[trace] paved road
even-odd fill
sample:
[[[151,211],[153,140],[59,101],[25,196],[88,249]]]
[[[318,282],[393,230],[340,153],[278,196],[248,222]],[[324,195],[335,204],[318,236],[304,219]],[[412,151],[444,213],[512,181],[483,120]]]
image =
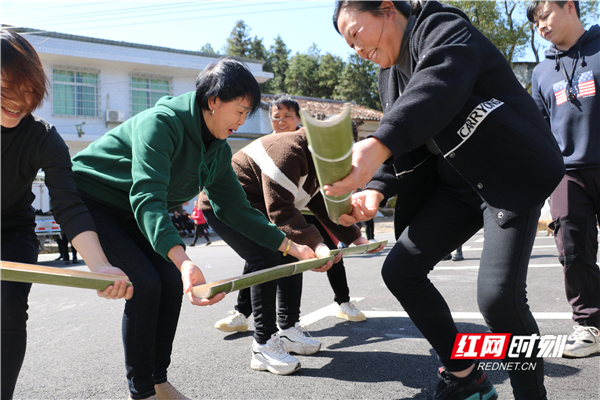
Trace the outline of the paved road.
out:
[[[184,301],[169,374],[170,381],[192,398],[227,399],[424,399],[431,395],[437,382],[436,373],[439,364],[429,345],[406,316],[401,307],[385,287],[380,275],[380,266],[390,246],[378,255],[349,256],[345,260],[352,296],[369,318],[366,322],[352,323],[335,318],[332,291],[324,274],[305,272],[302,314],[312,336],[323,342],[324,348],[314,356],[300,356],[302,370],[290,376],[276,376],[267,372],[252,371],[249,367],[252,332],[229,334],[214,329],[213,324],[233,308],[236,295],[231,295],[212,307],[198,308]],[[127,399],[120,329],[123,302],[100,299],[91,291],[34,284],[30,297],[29,346],[14,399]],[[571,332],[570,308],[564,297],[562,274],[553,240],[542,233],[537,237],[531,260],[528,282],[529,300],[543,335],[563,335]],[[478,264],[484,237],[480,232],[467,242],[464,249],[466,260],[461,262],[444,261],[439,264],[430,277],[448,301],[462,332],[487,332],[486,327],[477,310],[475,289]],[[549,399],[582,400],[600,399],[600,355],[583,359],[548,358],[544,364]],[[190,248],[189,253],[210,281],[239,275],[243,261],[227,246],[216,240],[213,245]],[[513,399],[506,371],[490,371],[489,375],[502,399]],[[41,259],[43,265],[60,265],[52,261],[55,255],[43,255]],[[392,233],[379,233],[376,238],[393,240]]]

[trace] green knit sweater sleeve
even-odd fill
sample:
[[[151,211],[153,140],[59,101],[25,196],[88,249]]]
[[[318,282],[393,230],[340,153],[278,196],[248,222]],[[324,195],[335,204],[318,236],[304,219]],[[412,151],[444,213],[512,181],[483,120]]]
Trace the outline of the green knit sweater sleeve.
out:
[[[216,215],[220,220],[259,244],[277,252],[286,235],[273,224],[258,210],[252,207],[246,197],[246,193],[241,186],[230,162],[218,165],[213,179],[204,188],[206,194]],[[228,158],[231,160],[231,153]]]
[[[132,209],[139,227],[156,252],[166,259],[170,249],[177,245],[185,246],[177,230],[172,224],[168,213],[167,198],[169,184],[171,177],[172,156],[176,148],[182,141],[183,128],[179,119],[173,118],[165,113],[155,113],[151,117],[138,120],[133,128],[132,140],[132,163],[131,167],[132,183],[129,197]]]

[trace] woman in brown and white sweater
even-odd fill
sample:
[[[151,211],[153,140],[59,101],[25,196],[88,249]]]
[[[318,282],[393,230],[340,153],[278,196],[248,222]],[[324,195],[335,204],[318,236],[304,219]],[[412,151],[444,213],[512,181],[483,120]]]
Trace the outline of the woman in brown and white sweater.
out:
[[[307,207],[331,233],[346,244],[361,244],[368,243],[367,239],[361,236],[359,228],[355,225],[344,227],[330,221],[320,192],[315,168],[309,151],[304,129],[296,131],[266,136],[253,142],[235,154],[232,161],[234,169],[251,205],[262,212],[274,224],[295,242],[309,246],[317,252],[319,247],[325,247],[324,240],[316,226],[306,222],[301,210]],[[290,352],[307,355],[316,353],[320,348],[320,342],[306,337],[298,325],[302,284],[302,274],[251,287],[251,308],[254,316],[255,330],[251,368],[285,375],[298,370],[301,366],[297,359],[289,355]],[[239,234],[215,218],[207,198],[203,194],[201,207],[211,226],[246,262],[244,274],[296,260],[280,256]],[[276,312],[276,298],[279,302],[279,313]],[[341,261],[340,257],[333,262]]]

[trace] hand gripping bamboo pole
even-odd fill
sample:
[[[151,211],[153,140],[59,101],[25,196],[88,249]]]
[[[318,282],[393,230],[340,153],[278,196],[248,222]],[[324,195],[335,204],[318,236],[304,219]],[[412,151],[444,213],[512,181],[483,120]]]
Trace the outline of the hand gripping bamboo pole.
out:
[[[104,274],[51,267],[39,266],[39,265],[1,261],[0,264],[0,278],[4,281],[10,281],[30,283],[37,283],[82,288],[88,289],[103,290],[112,284],[117,280],[122,280],[127,277],[119,275]],[[131,286],[130,281],[127,286]]]
[[[321,188],[325,185],[331,184],[346,177],[350,173],[351,169],[353,139],[352,134],[351,108],[349,104],[345,104],[342,113],[333,119],[326,121],[318,121],[301,109],[300,114],[315,167],[329,217],[334,223],[339,224],[338,219],[340,215],[350,213],[352,208],[350,199],[352,192],[338,196],[330,196],[325,194]]]
[[[387,244],[387,240],[363,245],[353,246],[340,250],[331,250],[331,256],[318,259],[312,259],[281,265],[244,275],[196,286],[193,289],[193,295],[198,298],[210,298],[217,294],[222,292],[229,293],[273,280],[293,275],[323,266],[327,261],[332,260],[335,255],[342,251],[346,255],[363,253],[377,248],[382,244]]]

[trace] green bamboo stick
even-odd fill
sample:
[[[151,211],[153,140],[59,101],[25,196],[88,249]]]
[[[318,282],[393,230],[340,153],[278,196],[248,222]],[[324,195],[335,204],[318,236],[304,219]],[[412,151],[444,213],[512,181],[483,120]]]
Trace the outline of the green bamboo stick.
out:
[[[198,298],[210,298],[217,294],[222,292],[229,293],[263,283],[321,267],[329,260],[333,261],[333,257],[341,251],[346,255],[363,253],[377,248],[382,244],[387,244],[387,240],[363,245],[353,246],[340,250],[331,250],[331,256],[318,259],[305,260],[294,263],[285,264],[244,275],[196,286],[193,289],[193,295]]]
[[[117,280],[122,280],[126,277],[118,275],[101,274],[83,271],[72,270],[28,264],[1,261],[0,268],[0,278],[4,281],[9,281],[45,284],[99,290],[103,290],[114,283]],[[127,286],[132,286],[129,281]]]
[[[300,109],[300,114],[315,167],[321,189],[325,185],[331,184],[344,178],[350,173],[351,169],[353,139],[352,134],[351,108],[349,104],[345,104],[342,113],[335,118],[327,121],[318,121],[305,111]],[[322,191],[329,217],[334,223],[339,224],[339,215],[351,213],[351,192],[338,196],[325,195]]]
[[[193,293],[195,297],[202,298],[210,298],[217,294],[222,292],[229,293],[263,283],[321,267],[329,261],[333,261],[333,256],[314,259],[299,261],[295,263],[284,264],[263,270],[232,278],[193,287]]]
[[[367,244],[347,247],[342,249],[335,249],[330,251],[330,255],[334,256],[341,252],[344,256],[364,253],[376,249],[383,244],[385,246],[389,242],[385,239],[384,241],[372,242]]]

